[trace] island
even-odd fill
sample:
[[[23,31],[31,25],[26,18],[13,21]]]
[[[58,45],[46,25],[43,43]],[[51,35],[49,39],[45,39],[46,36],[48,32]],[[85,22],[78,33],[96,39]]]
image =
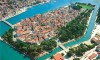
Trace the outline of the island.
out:
[[[89,23],[92,11],[95,7],[94,5],[81,3],[74,3],[76,4],[72,4],[68,6],[63,7],[53,11],[47,12],[49,13],[39,14],[30,18],[25,18],[27,19],[23,20],[20,22],[14,25],[14,28],[10,28],[9,31],[6,32],[2,37],[2,38],[5,42],[9,44],[15,49],[26,56],[30,57],[31,59],[32,60],[38,59],[40,57],[53,51],[56,47],[61,46],[66,43],[81,38],[86,32],[87,27]],[[77,56],[81,55],[85,52],[87,51],[85,50],[89,50],[95,47],[95,44],[91,45],[81,44],[76,48],[77,47],[69,49],[69,52],[65,51],[69,54],[67,54],[69,57],[73,55],[74,54],[78,55]],[[51,59],[55,57],[51,56]],[[78,59],[80,58],[76,58],[74,60]],[[80,49],[83,48],[84,48],[84,50]],[[77,50],[79,49],[80,51]],[[64,55],[63,53],[62,55]]]

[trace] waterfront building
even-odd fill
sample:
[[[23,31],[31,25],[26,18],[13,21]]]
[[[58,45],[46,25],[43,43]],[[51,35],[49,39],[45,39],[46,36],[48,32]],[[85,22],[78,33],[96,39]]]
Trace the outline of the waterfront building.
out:
[[[60,53],[56,53],[58,54],[54,55],[54,59],[57,60],[64,60],[64,58]]]
[[[91,60],[95,59],[97,55],[98,54],[94,53],[92,54],[88,57],[90,60]]]

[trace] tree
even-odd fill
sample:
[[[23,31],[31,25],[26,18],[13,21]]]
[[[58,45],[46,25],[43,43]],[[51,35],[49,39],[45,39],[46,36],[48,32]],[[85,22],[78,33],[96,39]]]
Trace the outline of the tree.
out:
[[[61,53],[62,56],[64,56],[64,53]]]
[[[62,42],[66,42],[73,39],[78,39],[83,36],[85,31],[87,27],[86,24],[87,26],[87,22],[91,12],[93,11],[91,10],[87,10],[80,14],[81,16],[76,17],[76,18],[67,24],[66,25],[66,26],[61,27],[59,30],[58,36],[60,41]]]
[[[75,58],[72,60],[81,60],[79,58]]]
[[[44,41],[41,43],[41,46],[45,49],[43,50],[50,51],[53,49],[57,46],[57,42],[55,40],[51,39],[50,40]]]
[[[70,57],[74,54],[71,52],[67,52],[67,56]]]
[[[96,23],[100,24],[100,7],[98,11]]]
[[[49,57],[52,59],[55,57],[53,56]]]

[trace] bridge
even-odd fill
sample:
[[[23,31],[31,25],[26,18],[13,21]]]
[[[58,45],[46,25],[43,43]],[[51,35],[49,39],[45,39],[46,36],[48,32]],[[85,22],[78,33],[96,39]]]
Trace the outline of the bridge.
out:
[[[70,50],[68,49],[67,49],[61,44],[59,44],[59,48],[60,46],[66,53]]]
[[[0,20],[2,21],[13,28],[15,27],[10,23],[4,20]]]
[[[70,50],[68,49],[67,49],[63,46],[61,42],[58,42],[58,46],[63,49],[66,53]]]

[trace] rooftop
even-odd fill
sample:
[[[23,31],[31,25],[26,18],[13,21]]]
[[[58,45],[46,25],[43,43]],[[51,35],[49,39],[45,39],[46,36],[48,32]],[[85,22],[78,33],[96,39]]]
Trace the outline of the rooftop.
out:
[[[87,58],[92,59],[93,59],[98,55],[94,53],[92,54]]]
[[[59,53],[55,55],[54,58],[56,60],[64,60],[64,57]]]

